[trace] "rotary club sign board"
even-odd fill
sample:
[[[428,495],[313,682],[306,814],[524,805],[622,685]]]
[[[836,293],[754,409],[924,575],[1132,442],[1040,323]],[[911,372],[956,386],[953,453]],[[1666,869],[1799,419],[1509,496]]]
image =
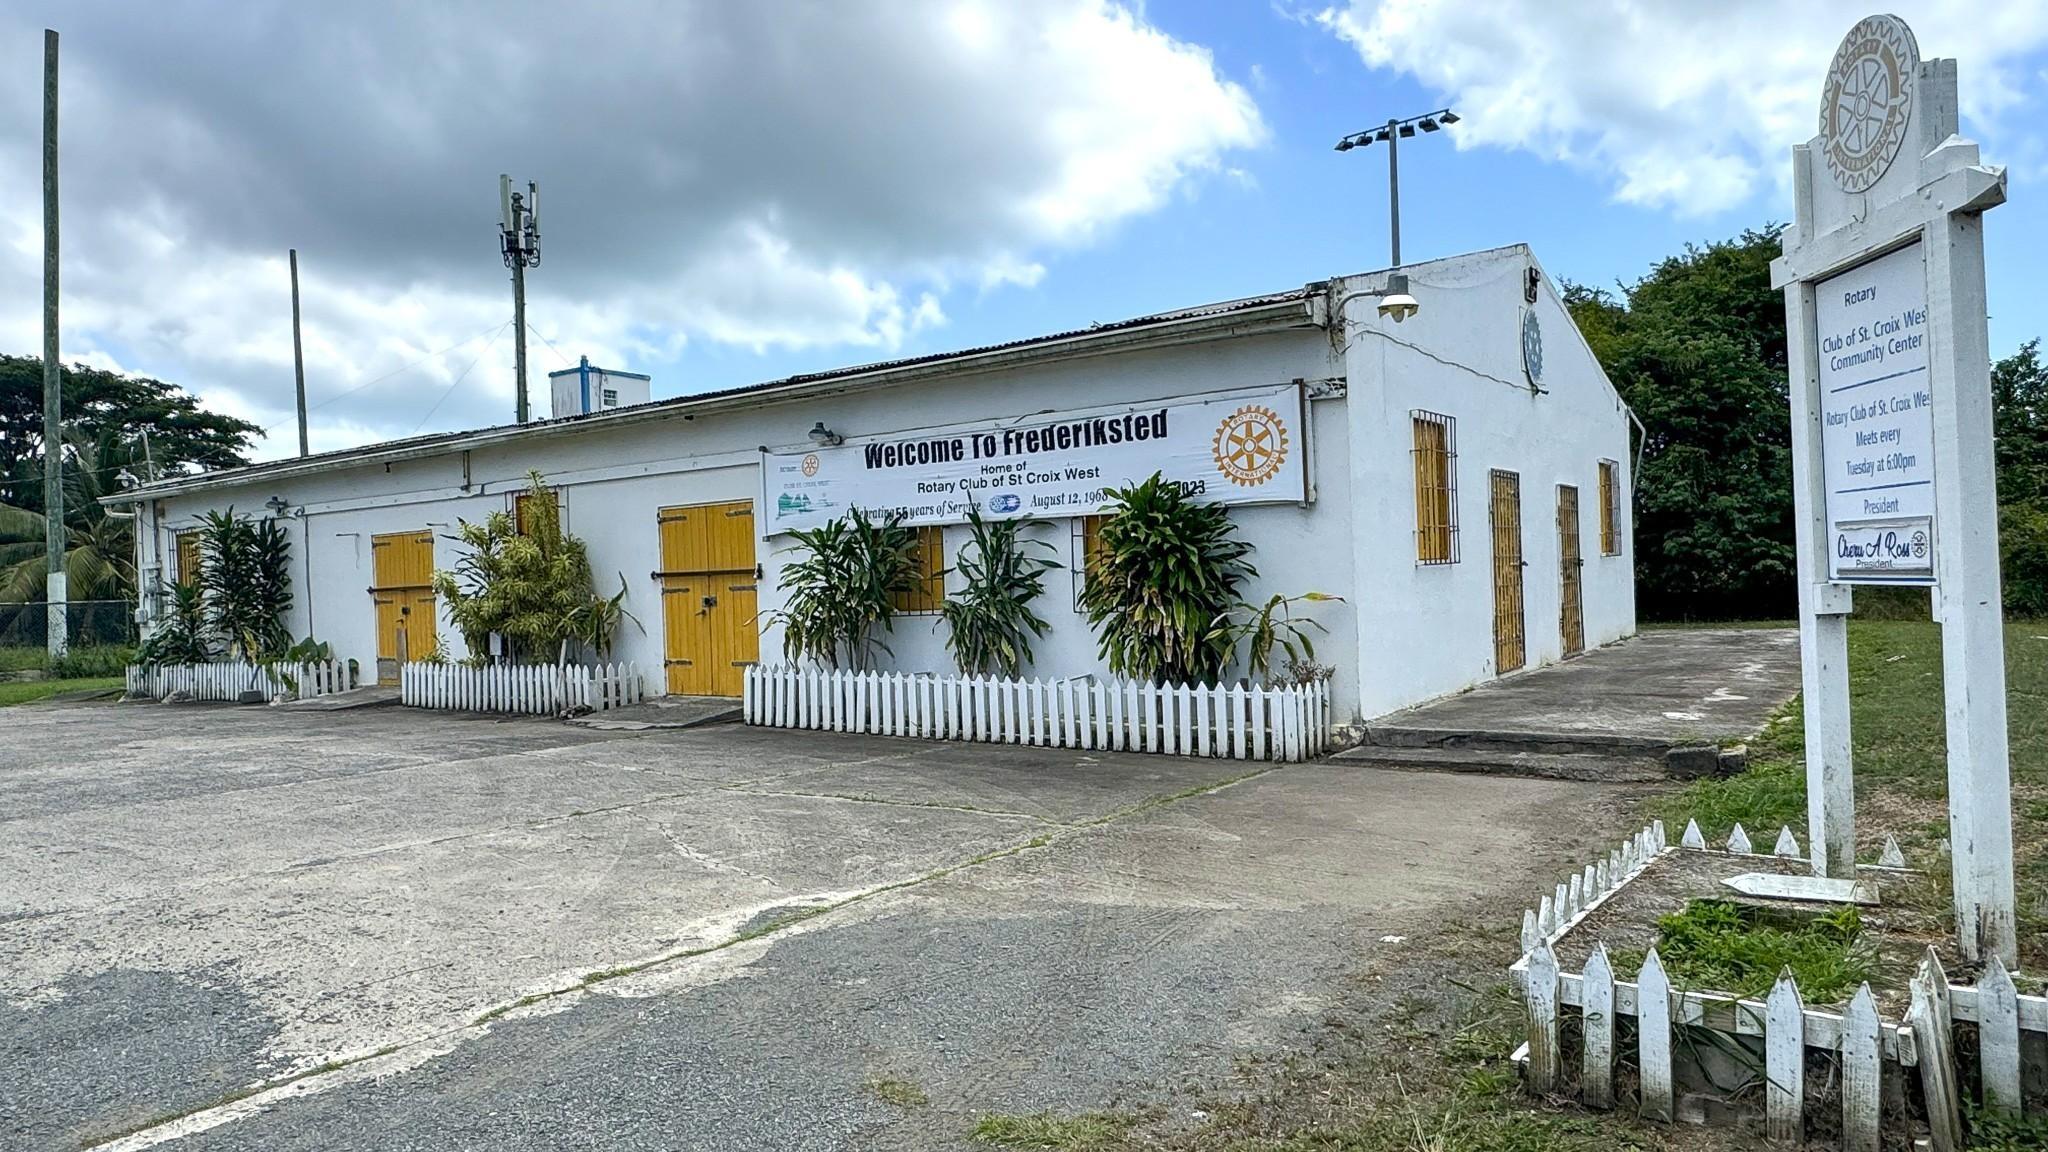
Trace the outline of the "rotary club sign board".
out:
[[[1131,406],[928,429],[882,439],[764,456],[764,536],[816,527],[859,509],[873,517],[899,513],[907,525],[964,523],[972,509],[991,519],[1084,517],[1104,510],[1109,489],[1143,481],[1157,472],[1199,501],[1234,504],[1304,502],[1307,498],[1305,406],[1300,385],[1290,384],[1213,394],[1157,405]]]

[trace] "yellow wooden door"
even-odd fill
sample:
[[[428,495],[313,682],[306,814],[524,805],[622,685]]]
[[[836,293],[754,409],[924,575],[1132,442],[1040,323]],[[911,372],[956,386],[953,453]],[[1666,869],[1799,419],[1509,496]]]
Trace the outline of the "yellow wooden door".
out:
[[[658,513],[662,561],[661,573],[667,691],[672,694],[735,697],[741,694],[745,669],[758,661],[757,578],[752,502],[739,502],[663,508]]]
[[[1579,491],[1576,486],[1560,485],[1558,489],[1557,518],[1560,564],[1560,627],[1562,654],[1568,657],[1582,653],[1585,647],[1583,616],[1582,583],[1583,560],[1581,550]]]
[[[1524,625],[1524,605],[1523,556],[1519,474],[1496,470],[1490,473],[1490,505],[1493,554],[1494,632],[1496,654],[1496,673],[1504,673],[1522,667],[1526,661],[1526,637]]]
[[[383,684],[397,684],[399,667],[408,660],[418,660],[434,647],[436,633],[435,600],[431,586],[433,567],[433,535],[427,530],[372,536],[373,582],[370,590],[376,615],[378,646],[378,681]]]

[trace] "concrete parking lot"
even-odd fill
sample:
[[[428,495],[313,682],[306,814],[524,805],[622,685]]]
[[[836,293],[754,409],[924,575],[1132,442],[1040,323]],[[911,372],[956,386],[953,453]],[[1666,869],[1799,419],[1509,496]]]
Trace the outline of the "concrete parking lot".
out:
[[[1282,767],[719,727],[629,734],[389,708],[325,714],[208,706],[104,705],[0,710],[0,1145],[25,1148],[643,1148],[814,1149],[958,1146],[975,1114],[1164,1101],[1227,1080],[1238,1057],[1298,1047],[1361,963],[1451,919],[1518,907],[1528,860],[1592,837],[1623,793],[1596,785],[1395,772],[1339,763]],[[910,1085],[930,1103],[908,1108],[881,1084]]]

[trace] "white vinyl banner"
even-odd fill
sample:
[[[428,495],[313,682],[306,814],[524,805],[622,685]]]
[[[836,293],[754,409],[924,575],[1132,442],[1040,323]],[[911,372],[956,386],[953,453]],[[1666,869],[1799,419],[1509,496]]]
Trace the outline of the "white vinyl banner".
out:
[[[1159,472],[1201,501],[1229,503],[1303,502],[1308,494],[1302,388],[1292,383],[1207,395],[1157,405],[1105,408],[941,428],[795,453],[769,453],[763,461],[765,535],[815,527],[859,509],[873,516],[899,512],[912,525],[963,523],[973,507],[989,518],[1086,516],[1102,510],[1107,489],[1134,484]]]
[[[1815,304],[1830,579],[1850,583],[1931,583],[1934,569],[1935,513],[1932,403],[1928,374],[1926,287],[1921,246],[1916,243],[1817,284]]]

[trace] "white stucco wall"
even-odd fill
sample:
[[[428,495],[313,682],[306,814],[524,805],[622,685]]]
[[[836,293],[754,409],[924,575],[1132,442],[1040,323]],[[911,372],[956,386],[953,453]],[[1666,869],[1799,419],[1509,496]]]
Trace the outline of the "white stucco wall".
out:
[[[1635,630],[1627,495],[1631,454],[1628,417],[1546,280],[1535,305],[1546,335],[1546,393],[1534,396],[1521,382],[1520,325],[1526,249],[1508,248],[1409,268],[1422,313],[1399,327],[1376,316],[1370,296],[1351,302],[1349,343],[1304,319],[1296,327],[1216,333],[1195,343],[1127,350],[997,370],[966,371],[883,387],[838,387],[798,399],[577,429],[388,463],[346,461],[309,475],[248,480],[153,501],[157,548],[171,556],[170,533],[216,507],[256,513],[275,495],[292,504],[298,582],[290,628],[374,669],[377,636],[370,596],[372,534],[432,528],[438,568],[456,562],[455,523],[505,508],[535,469],[563,492],[566,527],[586,541],[600,592],[612,593],[623,575],[633,616],[617,638],[615,658],[638,662],[656,688],[664,682],[657,512],[662,506],[760,499],[759,450],[804,448],[809,427],[821,420],[853,443],[951,424],[1016,419],[1117,404],[1150,405],[1201,394],[1305,379],[1334,394],[1309,401],[1311,502],[1233,508],[1259,573],[1246,598],[1317,591],[1345,596],[1348,603],[1313,606],[1318,661],[1333,665],[1337,719],[1369,718],[1482,681],[1494,675],[1487,470],[1500,467],[1522,473],[1529,668],[1560,658],[1555,485],[1580,486],[1586,642],[1596,647]],[[1461,562],[1434,568],[1415,564],[1411,408],[1456,417]],[[1032,675],[1104,674],[1086,619],[1073,609],[1073,573],[1053,571],[1038,609],[1053,629],[1036,647]],[[935,616],[902,618],[890,638],[892,668],[933,671],[950,669]],[[1620,556],[1599,555],[1597,464],[1602,458],[1618,462],[1623,487]],[[757,543],[762,611],[780,606],[775,584],[787,536]],[[1062,565],[1074,563],[1070,520],[1038,525]],[[1380,276],[1336,281],[1330,299],[1380,288]],[[968,533],[964,526],[945,529],[946,563],[953,563]],[[771,627],[761,640],[764,661],[780,660],[780,633]],[[443,618],[442,640],[459,652],[461,640]]]
[[[1580,489],[1585,639],[1589,648],[1633,634],[1635,623],[1629,514],[1630,418],[1545,277],[1534,305],[1524,304],[1524,273],[1535,261],[1525,248],[1514,247],[1410,267],[1411,292],[1422,304],[1419,314],[1399,324],[1378,316],[1376,295],[1360,295],[1346,307],[1350,337],[1345,357],[1350,389],[1355,566],[1362,712],[1369,717],[1453,692],[1494,676],[1492,540],[1489,528],[1489,471],[1499,469],[1521,474],[1527,670],[1562,658],[1556,486],[1569,483]],[[1456,419],[1456,479],[1460,560],[1447,566],[1416,563],[1411,413],[1418,409]],[[1618,555],[1600,555],[1598,462],[1617,461],[1621,487]],[[1523,369],[1520,325],[1525,308],[1535,310],[1544,336],[1544,393],[1531,393]],[[1334,298],[1381,290],[1385,276],[1348,279]]]
[[[338,469],[295,479],[263,480],[159,501],[161,533],[193,526],[204,511],[227,506],[258,512],[273,495],[292,503],[298,586],[289,625],[295,635],[313,634],[370,670],[376,650],[370,546],[374,534],[431,528],[437,535],[435,563],[446,569],[458,558],[455,525],[506,507],[532,468],[562,490],[565,525],[586,541],[600,592],[611,593],[623,573],[629,610],[645,629],[626,624],[616,642],[616,658],[637,661],[659,685],[663,656],[656,511],[663,506],[759,499],[758,449],[801,447],[811,423],[821,420],[856,443],[930,426],[1003,419],[1122,403],[1148,405],[1206,392],[1332,377],[1333,351],[1321,328],[1303,328],[1174,348],[1139,351],[762,406],[751,411],[686,417],[477,449],[466,453],[469,490],[464,492],[465,453]],[[1348,426],[1341,397],[1310,401],[1312,504],[1241,506],[1233,511],[1260,575],[1245,591],[1249,599],[1314,590],[1341,594],[1352,585],[1348,550],[1329,546],[1331,527],[1348,523]],[[1031,673],[1053,677],[1105,672],[1085,618],[1074,609],[1073,573],[1065,569],[1048,574],[1046,596],[1035,606],[1053,629],[1036,647]],[[935,615],[900,618],[883,665],[909,671],[950,668]],[[1318,637],[1318,657],[1339,666],[1339,700],[1355,692],[1348,657],[1358,647],[1346,607],[1332,603],[1311,613],[1330,631]],[[787,536],[758,542],[762,611],[780,606],[774,574],[786,561]],[[1035,530],[1062,564],[1072,564],[1070,520],[1045,520]],[[961,525],[945,529],[946,563],[953,563],[968,532]],[[763,660],[779,659],[780,631],[770,627],[762,639]],[[444,617],[439,634],[459,652],[459,639]]]

